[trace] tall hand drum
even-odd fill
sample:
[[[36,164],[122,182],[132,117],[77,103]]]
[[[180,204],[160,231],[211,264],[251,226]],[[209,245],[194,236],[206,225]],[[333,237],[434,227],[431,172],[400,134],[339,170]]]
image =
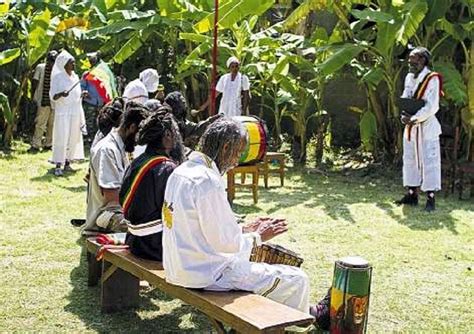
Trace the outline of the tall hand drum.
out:
[[[239,165],[243,165],[250,164],[263,160],[267,150],[267,133],[268,133],[266,125],[264,121],[255,116],[236,116],[232,118],[239,122],[241,122],[246,129],[248,134],[247,139],[247,144],[244,151],[241,156],[239,161]]]
[[[331,291],[330,314],[330,333],[339,334],[339,333],[350,334],[356,334],[365,333],[366,329],[368,314],[369,302],[372,268],[366,260],[360,257],[346,257],[335,262],[333,281]]]

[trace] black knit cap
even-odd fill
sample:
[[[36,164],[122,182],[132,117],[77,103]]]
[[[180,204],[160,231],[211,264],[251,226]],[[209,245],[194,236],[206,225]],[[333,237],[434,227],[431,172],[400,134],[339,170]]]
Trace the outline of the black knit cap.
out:
[[[430,51],[427,48],[423,47],[416,47],[409,53],[412,54],[416,54],[424,58],[426,62],[426,64],[427,66],[430,62],[432,56]]]

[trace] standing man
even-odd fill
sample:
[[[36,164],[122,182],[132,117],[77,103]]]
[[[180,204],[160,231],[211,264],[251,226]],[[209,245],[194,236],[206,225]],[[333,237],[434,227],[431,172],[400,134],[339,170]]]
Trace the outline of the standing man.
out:
[[[249,113],[248,109],[250,98],[250,84],[247,76],[239,72],[240,62],[237,58],[232,56],[227,61],[226,65],[230,72],[222,76],[219,80],[216,86],[216,93],[218,94],[222,93],[222,97],[220,102],[219,113],[227,117],[240,116],[243,114],[248,115]],[[210,103],[210,97],[197,111],[200,112],[207,108]]]
[[[103,101],[96,89],[89,81],[85,79],[90,70],[83,73],[81,80],[81,87],[83,91],[87,92],[82,99],[82,103],[84,111],[88,137],[88,142],[91,143],[98,129],[97,124],[97,120],[98,112],[103,105]],[[100,52],[87,53],[88,59],[91,66],[91,71],[100,61]]]
[[[441,190],[441,165],[439,137],[441,133],[441,127],[435,115],[439,109],[439,100],[442,93],[442,82],[439,74],[431,71],[428,67],[431,56],[430,52],[424,47],[416,47],[408,56],[409,72],[406,77],[402,97],[415,99],[424,101],[424,106],[417,111],[415,115],[411,116],[402,112],[401,121],[405,126],[403,141],[403,185],[408,188],[407,194],[400,200],[395,203],[416,206],[418,203],[418,186],[427,196],[425,210],[429,212],[435,210],[435,192]]]
[[[215,122],[209,126],[200,141],[200,152],[196,151],[191,154],[188,160],[176,168],[168,179],[163,206],[163,263],[167,282],[189,288],[200,288],[217,291],[238,290],[250,291],[315,316],[318,323],[327,322],[329,316],[328,299],[324,300],[324,307],[319,304],[310,308],[309,301],[310,286],[308,276],[299,268],[285,265],[249,262],[252,247],[287,231],[286,221],[282,219],[258,219],[253,223],[242,227],[238,223],[228,201],[222,179],[222,175],[237,164],[246,142],[246,133],[241,124],[233,120],[225,118]]]
[[[143,104],[149,99],[149,95],[154,93],[157,91],[159,83],[159,77],[158,72],[154,69],[149,68],[139,73],[139,78],[132,81],[124,88],[123,96],[126,100],[126,102],[131,101]]]
[[[35,70],[32,82],[32,90],[34,93],[34,98],[33,98],[37,105],[37,114],[35,120],[35,128],[31,146],[28,152],[35,153],[39,151],[42,146],[44,150],[50,150],[52,147],[52,139],[54,119],[54,110],[49,95],[51,78],[51,74],[55,60],[58,54],[56,50],[52,50],[47,54],[46,63],[42,63],[37,66]],[[46,134],[45,143],[44,148],[42,144],[43,135]]]
[[[147,117],[147,110],[141,104],[133,103],[127,103],[120,127],[111,130],[105,137],[92,147],[90,161],[90,175],[87,198],[87,205],[86,222],[83,231],[83,235],[90,231],[97,232],[123,232],[127,230],[126,222],[123,217],[122,209],[119,200],[119,193],[125,171],[129,164],[127,153],[133,152],[135,145],[135,138],[138,131],[140,122]]]

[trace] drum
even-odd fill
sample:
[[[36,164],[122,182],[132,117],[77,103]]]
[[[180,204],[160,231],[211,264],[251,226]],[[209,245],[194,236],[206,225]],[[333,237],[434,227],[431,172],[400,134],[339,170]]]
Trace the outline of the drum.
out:
[[[300,267],[303,262],[302,258],[298,256],[298,254],[287,249],[281,246],[268,243],[266,243],[259,246],[254,246],[251,252],[250,261],[253,262],[262,262],[270,264],[283,264],[298,267]]]
[[[266,125],[264,121],[255,116],[236,116],[232,118],[237,121],[242,123],[245,127],[248,133],[247,140],[247,144],[244,151],[241,156],[239,162],[240,165],[251,164],[263,160],[267,150],[267,133],[268,133]]]
[[[335,262],[333,281],[331,291],[330,314],[330,333],[343,333],[354,334],[365,333],[366,329],[368,314],[369,302],[372,268],[366,260],[360,257],[347,257]]]

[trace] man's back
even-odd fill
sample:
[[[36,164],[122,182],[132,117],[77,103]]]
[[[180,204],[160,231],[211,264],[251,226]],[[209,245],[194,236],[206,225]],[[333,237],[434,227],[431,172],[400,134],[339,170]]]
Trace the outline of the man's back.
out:
[[[227,201],[225,190],[220,174],[215,164],[206,156],[198,152],[193,152],[188,160],[177,168],[170,177],[167,184],[163,209],[164,226],[163,243],[164,254],[163,262],[168,282],[179,285],[192,288],[203,288],[213,284],[221,273],[224,268],[237,258],[249,258],[247,254],[239,254],[243,243],[242,232]]]

